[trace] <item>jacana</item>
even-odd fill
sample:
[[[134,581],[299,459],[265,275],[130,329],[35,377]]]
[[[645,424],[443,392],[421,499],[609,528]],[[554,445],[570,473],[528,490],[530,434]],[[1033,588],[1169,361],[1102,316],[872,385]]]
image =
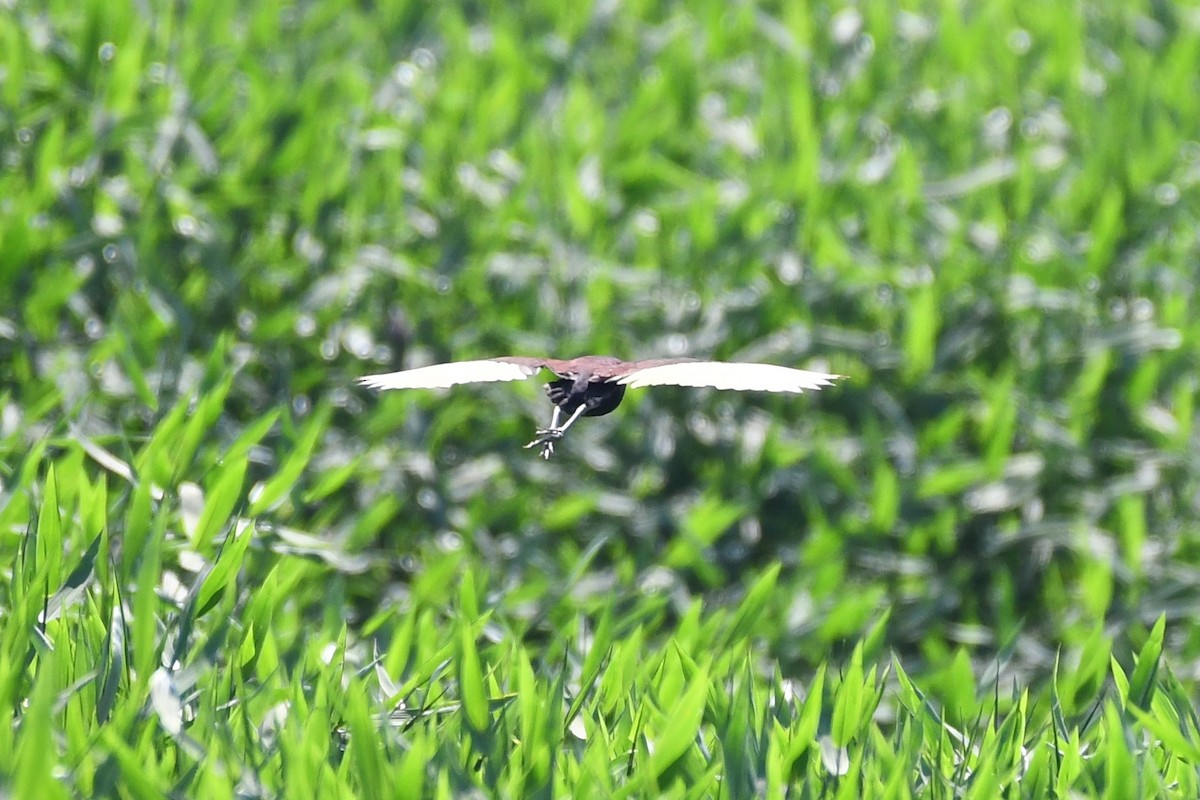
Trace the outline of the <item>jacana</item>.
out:
[[[358,383],[376,389],[446,388],[457,384],[522,380],[537,374],[543,367],[559,378],[545,385],[545,392],[555,407],[549,427],[536,431],[536,438],[524,447],[530,448],[541,445],[541,458],[548,459],[553,454],[554,444],[576,420],[583,416],[603,416],[615,410],[621,402],[627,388],[667,385],[714,388],[728,390],[802,393],[806,389],[817,390],[844,376],[759,363],[720,362],[683,358],[656,359],[628,362],[610,356],[590,355],[568,360],[514,356],[446,363],[359,378]],[[563,412],[568,416],[566,422],[558,425]]]

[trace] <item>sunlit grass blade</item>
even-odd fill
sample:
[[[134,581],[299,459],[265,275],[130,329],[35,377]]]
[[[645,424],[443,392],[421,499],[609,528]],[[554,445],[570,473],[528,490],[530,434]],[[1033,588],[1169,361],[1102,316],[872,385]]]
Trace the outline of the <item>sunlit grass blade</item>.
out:
[[[29,797],[69,797],[66,789],[54,776],[57,750],[53,740],[54,722],[56,718],[53,708],[56,696],[56,682],[59,665],[57,656],[53,653],[43,653],[39,659],[39,668],[33,683],[28,706],[20,716],[19,743],[11,768],[15,766],[14,789],[16,796]]]
[[[487,729],[489,720],[488,702],[479,653],[476,644],[475,635],[470,624],[464,623],[460,625],[460,641],[457,661],[458,667],[458,682],[465,719],[471,729],[477,733],[482,733]]]
[[[196,616],[202,616],[216,604],[227,590],[237,585],[237,577],[241,569],[246,552],[254,536],[253,522],[241,521],[235,527],[220,550],[214,563],[200,583],[195,602]]]
[[[193,539],[193,546],[200,552],[205,552],[219,531],[229,525],[232,512],[241,500],[241,493],[247,466],[245,458],[219,465],[213,479],[205,490],[204,506],[196,526]]]
[[[1166,623],[1165,614],[1160,614],[1145,644],[1139,653],[1136,667],[1130,679],[1127,696],[1129,704],[1145,710],[1149,708],[1154,691],[1163,647]]]
[[[287,456],[274,476],[266,481],[251,500],[250,515],[259,515],[279,502],[294,486],[300,478],[310,459],[314,448],[328,426],[332,408],[323,406],[313,413],[305,423],[296,442],[288,451]]]

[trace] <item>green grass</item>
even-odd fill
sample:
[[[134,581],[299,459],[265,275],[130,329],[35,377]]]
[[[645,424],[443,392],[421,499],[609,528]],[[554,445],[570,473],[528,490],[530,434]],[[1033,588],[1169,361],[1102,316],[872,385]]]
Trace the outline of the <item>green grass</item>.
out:
[[[790,797],[1200,797],[1196,662],[1200,654],[1200,446],[1194,424],[1200,340],[1194,267],[1200,218],[1200,16],[1163,3],[901,3],[842,7],[750,2],[528,4],[118,3],[14,2],[0,17],[0,604],[0,792],[11,796]],[[664,389],[630,396],[615,415],[579,424],[548,465],[520,447],[549,410],[534,384],[375,396],[353,388],[354,376],[446,359],[513,353],[665,355],[679,352],[831,369],[851,379],[821,394],[782,398]]]

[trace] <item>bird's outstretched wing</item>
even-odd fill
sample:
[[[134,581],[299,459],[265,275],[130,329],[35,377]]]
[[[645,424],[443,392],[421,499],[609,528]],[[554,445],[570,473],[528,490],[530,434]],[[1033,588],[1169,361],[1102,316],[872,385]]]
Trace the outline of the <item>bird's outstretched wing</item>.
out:
[[[664,360],[659,362],[634,362],[624,374],[614,378],[615,382],[633,388],[663,385],[672,385],[690,387],[708,387],[725,390],[801,393],[805,390],[817,390],[845,376],[765,364],[728,362]]]
[[[505,382],[525,379],[537,374],[546,363],[545,359],[526,357],[499,357],[499,358],[445,363],[388,373],[364,376],[356,381],[361,385],[380,390],[422,388],[426,389],[443,388],[466,383],[489,382]]]
[[[744,391],[795,392],[819,389],[832,383],[843,376],[766,364],[706,361],[680,358],[624,362],[608,357],[594,357],[584,365],[593,380],[613,382],[634,388],[662,385],[670,385]],[[504,356],[496,358],[446,363],[359,378],[358,384],[377,389],[447,388],[458,384],[523,380],[537,374],[544,367],[562,377],[573,378],[580,370],[580,361],[517,356]]]

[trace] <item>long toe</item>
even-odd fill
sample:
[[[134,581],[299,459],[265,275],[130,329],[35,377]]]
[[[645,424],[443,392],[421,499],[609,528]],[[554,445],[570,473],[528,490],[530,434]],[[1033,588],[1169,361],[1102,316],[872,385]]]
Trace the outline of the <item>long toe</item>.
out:
[[[561,438],[562,434],[555,430],[538,430],[534,439],[523,446],[526,450],[534,447],[543,445]]]
[[[544,443],[540,456],[543,460],[549,460],[554,451],[554,446],[552,442],[548,441]]]

